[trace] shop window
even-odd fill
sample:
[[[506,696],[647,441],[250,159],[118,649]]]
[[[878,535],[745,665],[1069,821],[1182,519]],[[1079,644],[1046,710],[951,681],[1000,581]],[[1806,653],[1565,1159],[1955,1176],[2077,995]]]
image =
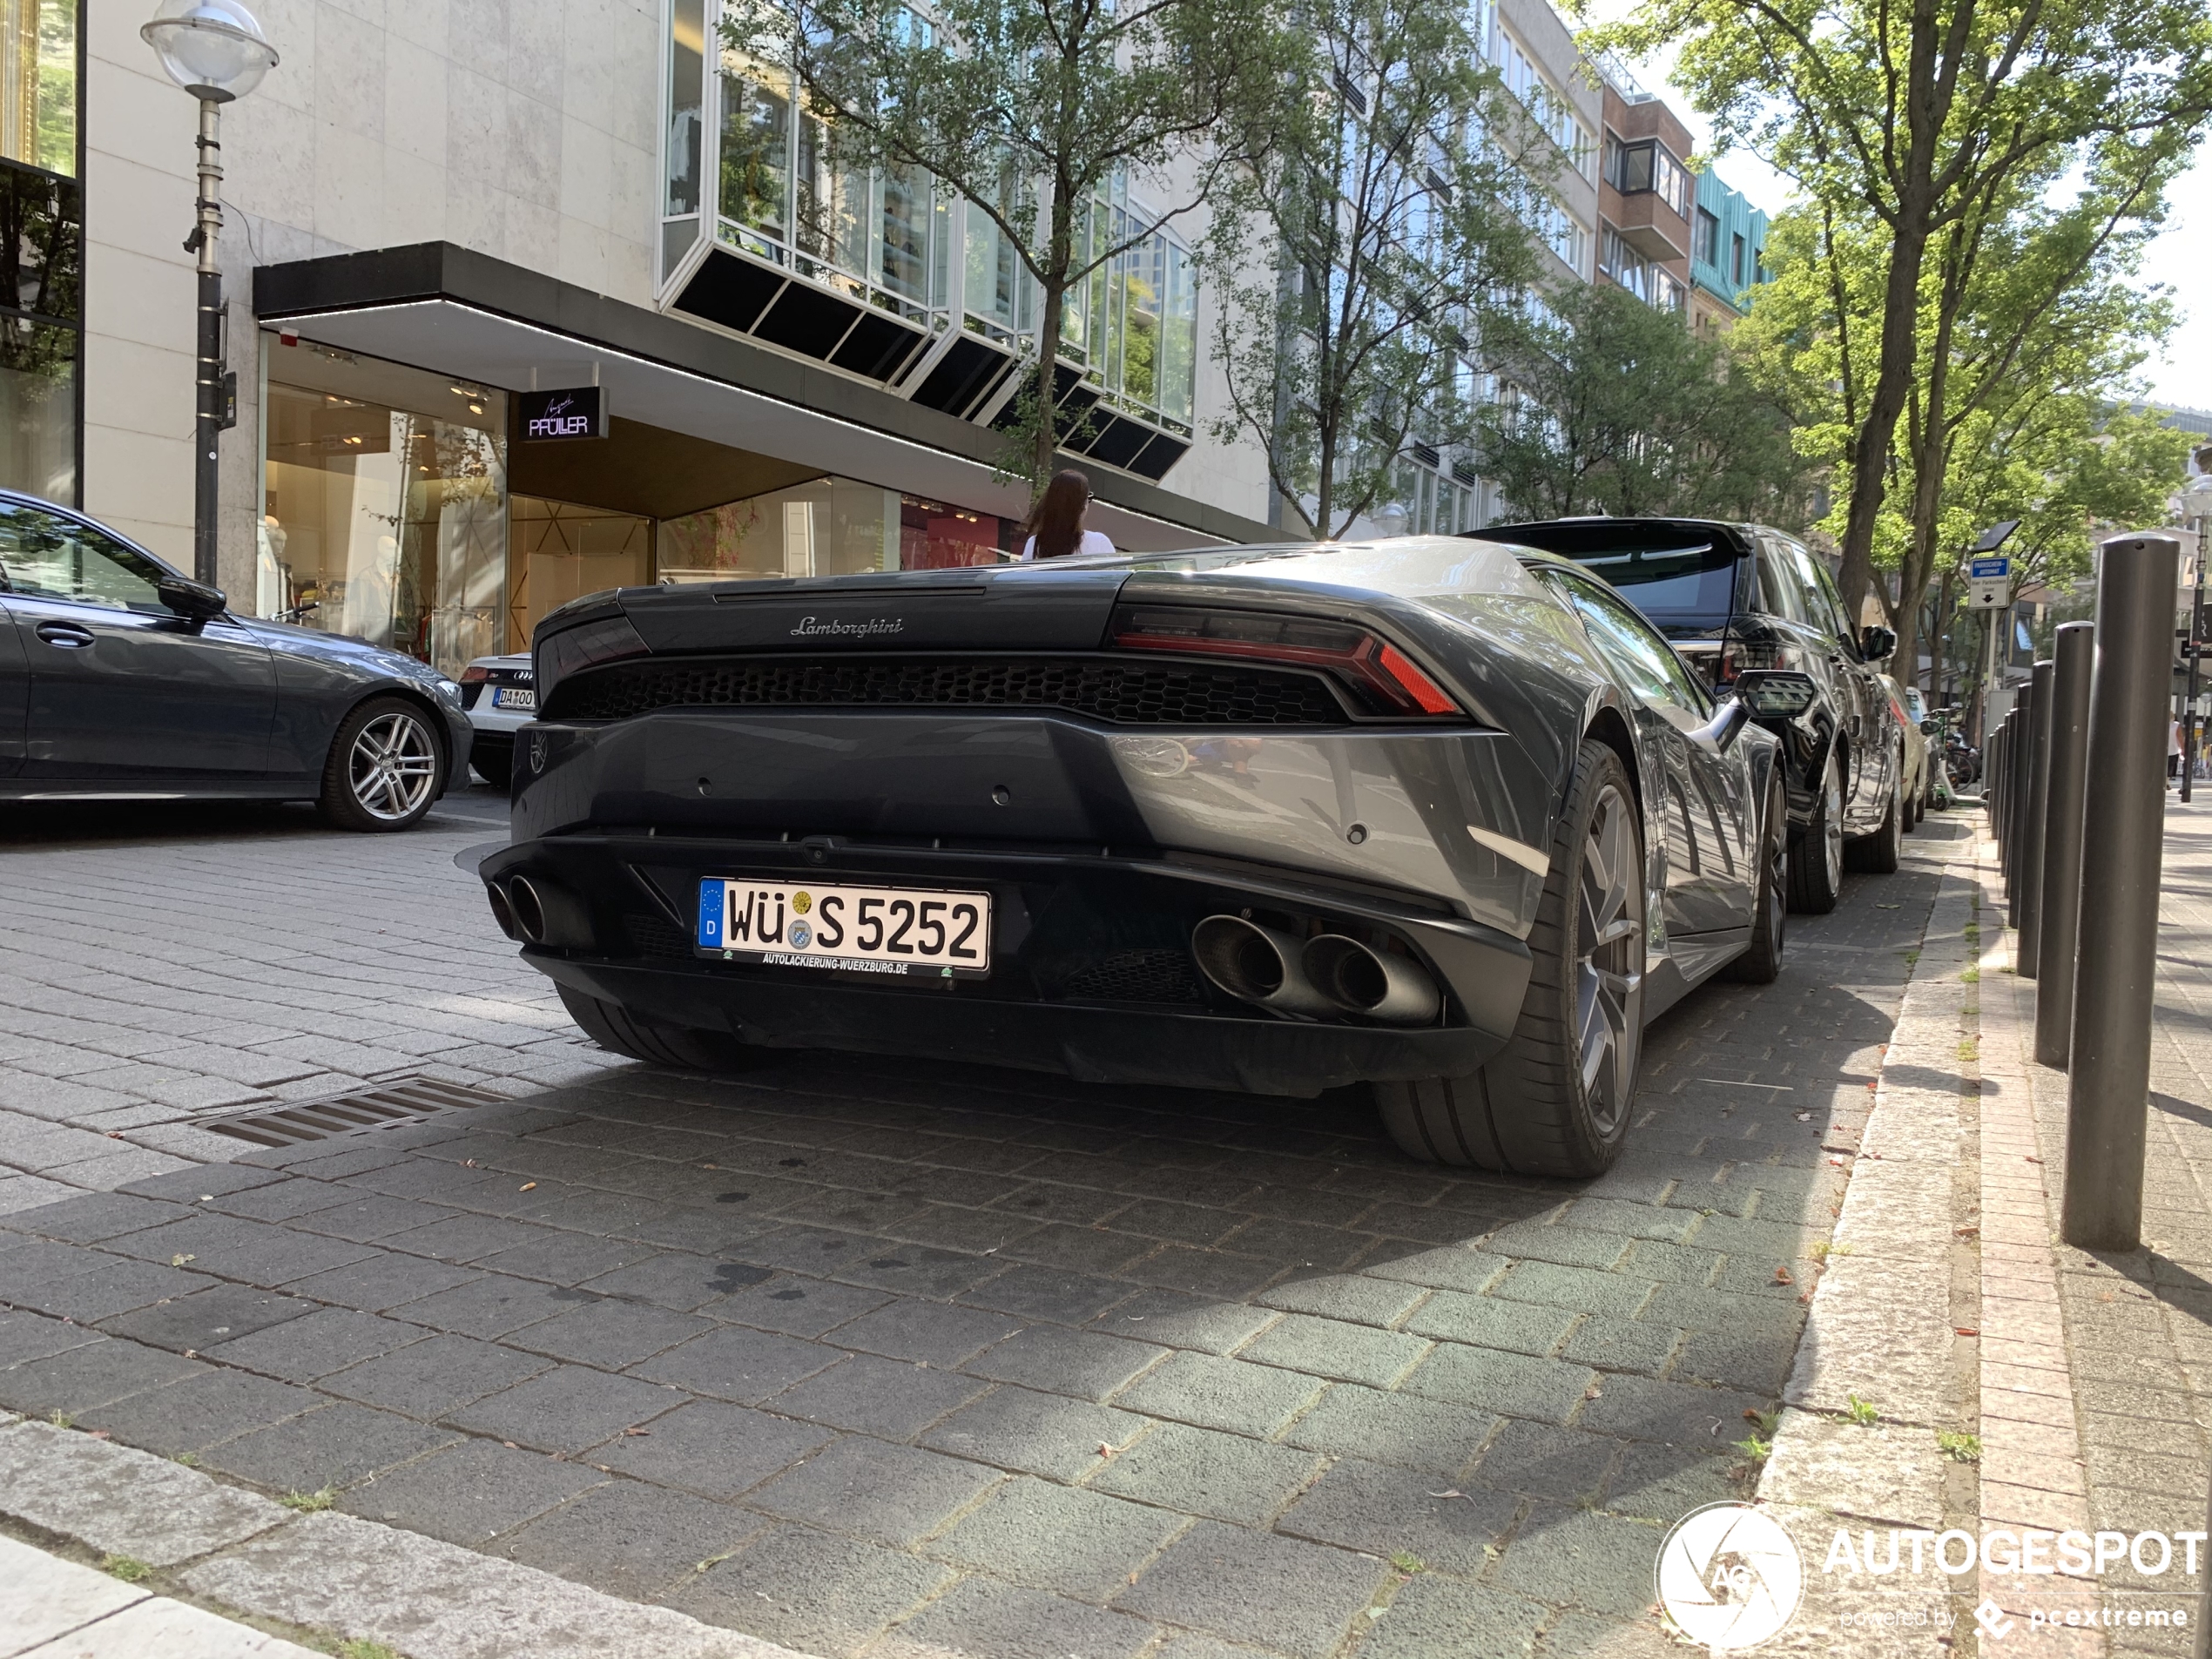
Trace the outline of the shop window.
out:
[[[71,505],[78,502],[80,419],[82,211],[78,174],[78,12],[76,0],[0,0],[0,484]]]
[[[657,580],[666,583],[835,575],[899,568],[901,528],[899,494],[851,481],[826,477],[659,523],[657,536]]]
[[[995,515],[973,511],[908,496],[900,497],[900,568],[907,570],[993,564],[1003,561],[1012,523]]]
[[[255,597],[258,614],[399,650],[454,674],[471,658],[501,651],[508,640],[505,397],[502,392],[311,344],[280,346],[264,334],[269,376],[264,415],[265,478]]]
[[[580,597],[617,588],[650,584],[653,579],[653,522],[649,518],[519,495],[511,497],[508,552],[506,651],[529,651],[536,625],[550,611]]]

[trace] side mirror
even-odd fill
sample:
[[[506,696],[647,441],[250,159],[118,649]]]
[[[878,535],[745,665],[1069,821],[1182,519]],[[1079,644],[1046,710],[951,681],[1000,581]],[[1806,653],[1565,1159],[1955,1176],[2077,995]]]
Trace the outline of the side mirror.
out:
[[[1818,685],[1807,675],[1795,671],[1753,670],[1741,673],[1732,685],[1736,698],[1754,718],[1795,718],[1805,713],[1819,698]]]
[[[1934,718],[1927,718],[1919,722],[1919,729],[1924,735],[1932,737],[1939,733],[1939,724]]]
[[[164,577],[156,589],[161,603],[175,614],[194,623],[203,623],[223,614],[227,607],[226,595],[215,587],[179,577]]]
[[[1868,662],[1885,661],[1895,654],[1898,645],[1898,636],[1892,629],[1874,624],[1863,629],[1859,640],[1861,657]]]
[[[1712,718],[1694,734],[1696,738],[1712,745],[1715,748],[1724,751],[1733,744],[1750,718],[1750,713],[1743,702],[1733,697],[1725,697],[1718,705]]]

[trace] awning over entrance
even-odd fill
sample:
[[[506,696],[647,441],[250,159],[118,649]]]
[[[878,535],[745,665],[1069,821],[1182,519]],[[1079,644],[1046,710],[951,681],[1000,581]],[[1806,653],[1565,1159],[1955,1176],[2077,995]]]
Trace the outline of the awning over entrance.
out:
[[[1001,516],[1020,516],[1028,490],[995,482],[990,466],[997,435],[968,422],[893,397],[871,386],[660,314],[609,299],[449,244],[428,244],[262,266],[254,272],[256,314],[320,343],[517,392],[599,383],[615,415],[819,474],[833,474]],[[1094,466],[1091,523],[1124,549],[1151,550],[1275,538],[1271,527]]]

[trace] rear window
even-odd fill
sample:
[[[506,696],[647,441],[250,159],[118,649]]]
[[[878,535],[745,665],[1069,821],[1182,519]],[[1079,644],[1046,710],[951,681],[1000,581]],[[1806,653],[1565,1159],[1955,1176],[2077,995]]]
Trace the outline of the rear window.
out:
[[[1652,621],[1665,630],[1722,629],[1730,618],[1737,562],[1734,550],[1709,542],[1664,548],[1638,548],[1615,550],[1595,549],[1576,552],[1570,556],[1615,586]]]

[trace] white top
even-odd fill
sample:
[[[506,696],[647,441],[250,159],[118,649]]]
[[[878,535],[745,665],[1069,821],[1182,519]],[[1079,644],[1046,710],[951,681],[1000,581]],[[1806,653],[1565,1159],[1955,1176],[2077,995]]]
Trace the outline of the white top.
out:
[[[1074,552],[1075,556],[1112,554],[1116,550],[1109,538],[1101,532],[1086,529]],[[1035,558],[1035,538],[1032,536],[1025,540],[1020,556],[1022,562],[1033,562]]]

